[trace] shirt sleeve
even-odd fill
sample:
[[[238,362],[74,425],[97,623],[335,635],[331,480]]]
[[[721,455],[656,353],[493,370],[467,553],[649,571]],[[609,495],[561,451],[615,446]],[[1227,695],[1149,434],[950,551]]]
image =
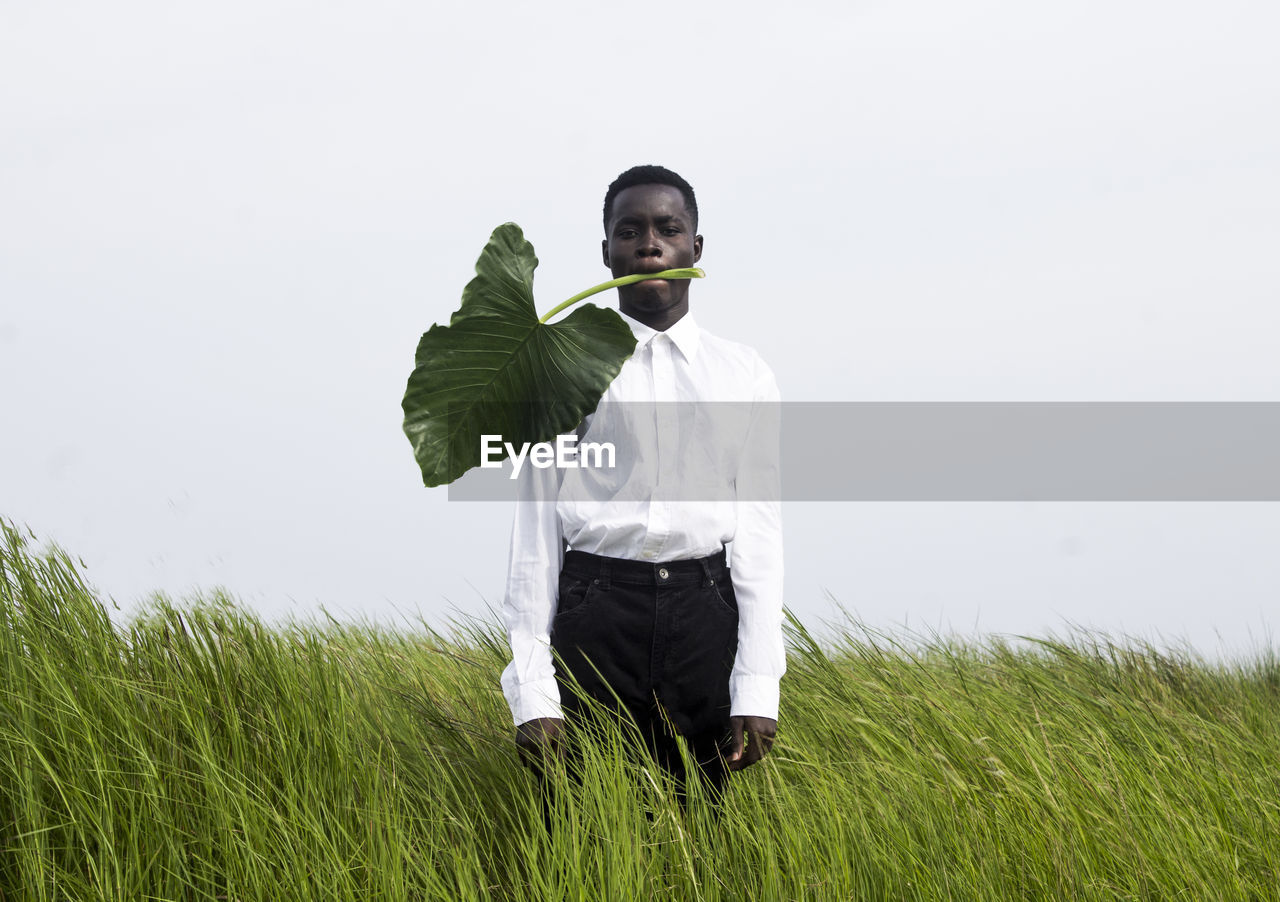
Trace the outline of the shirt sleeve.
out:
[[[736,479],[736,527],[730,555],[731,575],[739,611],[738,648],[730,681],[731,715],[778,718],[779,683],[787,665],[782,631],[783,611],[783,557],[781,515],[781,471],[780,460],[781,414],[780,394],[772,371],[757,358],[753,409]]]
[[[550,629],[556,606],[564,546],[557,508],[559,485],[558,468],[540,468],[526,465],[519,475],[517,500],[511,537],[507,584],[502,607],[502,614],[512,652],[512,660],[502,674],[501,685],[516,725],[539,718],[558,718],[562,715],[550,644]]]

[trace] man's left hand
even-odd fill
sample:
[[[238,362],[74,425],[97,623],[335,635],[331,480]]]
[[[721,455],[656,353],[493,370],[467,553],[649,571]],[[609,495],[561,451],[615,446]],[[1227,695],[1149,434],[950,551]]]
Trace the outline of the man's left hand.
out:
[[[773,744],[777,728],[777,721],[771,718],[752,716],[731,716],[732,745],[728,759],[729,771],[738,771],[761,760],[769,751]]]

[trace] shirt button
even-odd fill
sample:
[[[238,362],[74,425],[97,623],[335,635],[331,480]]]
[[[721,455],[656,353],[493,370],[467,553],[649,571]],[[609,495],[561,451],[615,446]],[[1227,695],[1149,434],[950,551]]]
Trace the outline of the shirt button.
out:
[[[669,571],[665,568],[659,568],[658,573],[660,579],[665,580],[669,577]]]
[[[655,552],[645,550],[647,551],[642,552],[642,557],[649,559],[653,558],[655,556]]]

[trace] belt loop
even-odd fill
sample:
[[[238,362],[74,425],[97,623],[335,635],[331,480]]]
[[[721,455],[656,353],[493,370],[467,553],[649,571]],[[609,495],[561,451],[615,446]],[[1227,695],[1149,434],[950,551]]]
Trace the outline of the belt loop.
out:
[[[708,557],[699,558],[699,563],[701,564],[704,574],[706,580],[704,585],[708,587],[714,585],[714,579]]]
[[[608,558],[602,558],[600,562],[600,566],[598,582],[603,590],[608,590],[610,587],[610,564]]]

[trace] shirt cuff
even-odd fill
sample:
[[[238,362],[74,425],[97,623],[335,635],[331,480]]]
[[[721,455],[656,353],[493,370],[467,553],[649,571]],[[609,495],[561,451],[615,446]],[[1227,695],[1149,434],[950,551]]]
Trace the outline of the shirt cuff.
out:
[[[730,678],[731,716],[757,716],[777,720],[779,704],[779,678],[769,676],[741,675]]]
[[[542,718],[554,718],[559,719],[563,717],[558,686],[555,677],[510,685],[504,685],[504,690],[515,725]]]

